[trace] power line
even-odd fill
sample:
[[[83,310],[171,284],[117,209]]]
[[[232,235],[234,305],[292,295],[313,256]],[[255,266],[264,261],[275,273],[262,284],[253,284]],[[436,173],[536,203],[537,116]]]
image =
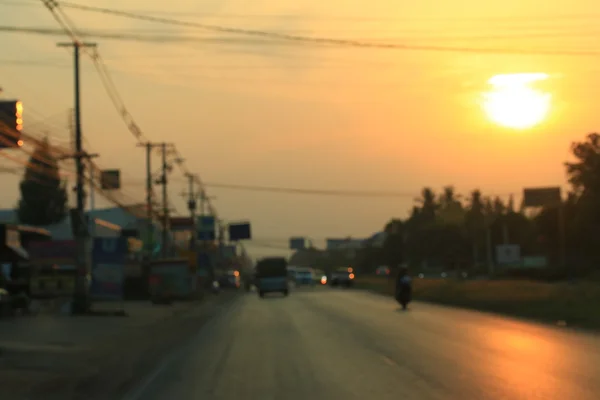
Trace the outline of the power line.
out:
[[[387,191],[373,191],[351,190],[312,189],[304,188],[280,187],[268,186],[246,185],[209,182],[208,182],[204,184],[208,187],[237,190],[265,192],[272,192],[293,194],[322,195],[330,196],[359,197],[416,197],[415,193]]]
[[[96,48],[91,52],[84,48],[82,50],[91,57],[94,65],[109,96],[118,112],[130,131],[134,136],[139,144],[143,143],[148,141],[130,113],[129,113],[109,72],[107,67]],[[70,37],[73,42],[78,43],[80,42],[75,25],[63,11],[56,0],[40,0],[45,5],[62,28],[65,34]],[[184,173],[189,173],[178,150],[174,147],[173,151],[178,155],[175,161],[182,169]],[[206,190],[200,179],[196,176],[196,181],[199,185],[202,191]],[[209,202],[209,210],[216,216],[216,211],[213,206]]]
[[[330,196],[353,197],[365,197],[388,198],[418,198],[420,195],[419,191],[413,192],[389,191],[371,191],[355,190],[333,189],[296,188],[292,187],[261,186],[257,185],[247,185],[223,183],[211,182],[205,182],[206,187],[237,190],[263,192],[269,192],[287,194],[317,195]],[[491,194],[494,196],[509,196],[515,193],[505,193],[503,194]]]
[[[500,15],[492,17],[482,16],[444,18],[446,17],[418,17],[412,16],[408,17],[378,16],[319,14],[314,14],[302,15],[302,19],[324,21],[372,22],[388,21],[393,22],[417,21],[420,22],[444,22],[448,21],[463,22],[481,22],[484,17],[486,23],[497,21],[524,21],[530,24],[532,21],[581,20],[595,20],[599,18],[599,14],[564,13],[558,14],[523,14],[518,16],[512,15]],[[144,10],[136,8],[135,10],[128,9],[123,11],[149,14],[153,14],[208,18],[245,19],[298,19],[298,14],[276,14],[222,13],[216,14],[208,12],[199,12],[191,10],[183,11],[179,11],[148,9]],[[0,0],[0,4],[15,6],[34,7],[38,4],[38,0]],[[66,7],[69,7],[66,2],[60,2]]]
[[[295,42],[348,47],[399,50],[450,52],[499,54],[531,55],[591,56],[599,56],[600,52],[595,51],[526,49],[495,48],[483,47],[479,48],[464,46],[413,45],[390,43],[381,43],[348,39],[339,39],[321,36],[315,37],[250,29],[246,29],[186,21],[170,18],[150,16],[123,10],[83,5],[69,2],[59,2],[63,7],[80,10],[117,16],[144,21],[200,29],[217,32]]]
[[[117,40],[125,40],[164,43],[191,42],[226,44],[274,43],[281,44],[280,40],[274,41],[265,41],[264,38],[255,42],[251,42],[247,39],[236,38],[228,36],[206,37],[166,34],[162,32],[145,31],[145,34],[135,33],[129,31],[121,32],[112,30],[92,30],[79,31],[78,35],[82,38],[99,38]],[[594,38],[598,30],[587,31],[557,30],[555,26],[553,30],[542,30],[532,31],[529,26],[528,29],[517,30],[511,29],[511,34],[477,35],[445,35],[433,36],[428,32],[406,31],[394,31],[394,35],[402,35],[404,39],[436,41],[463,40],[499,40],[533,38],[548,38],[552,39],[568,37],[585,37]],[[59,36],[65,35],[62,30],[48,27],[0,25],[0,31],[8,33],[20,33]],[[362,34],[367,33],[361,30]]]

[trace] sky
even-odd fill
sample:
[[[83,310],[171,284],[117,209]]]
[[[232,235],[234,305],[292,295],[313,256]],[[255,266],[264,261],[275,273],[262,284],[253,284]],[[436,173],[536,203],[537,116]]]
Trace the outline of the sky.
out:
[[[563,162],[569,159],[569,145],[597,128],[598,55],[566,54],[576,52],[599,52],[596,2],[585,0],[421,1],[376,0],[366,1],[221,0],[162,2],[147,0],[73,0],[78,3],[213,25],[298,35],[428,47],[438,50],[371,48],[282,41],[148,22],[64,8],[79,31],[96,33],[97,46],[128,109],[147,138],[174,143],[185,158],[188,169],[209,183],[328,189],[401,192],[394,198],[301,195],[207,188],[221,217],[230,221],[250,219],[256,240],[251,252],[280,252],[290,236],[306,236],[318,243],[329,237],[366,237],[380,230],[391,217],[405,217],[424,185],[439,190],[449,184],[465,195],[477,187],[487,195],[519,195],[524,187],[566,185]],[[53,143],[69,144],[68,111],[73,105],[72,55],[55,45],[68,37],[0,31],[0,82],[5,98],[18,98],[24,102],[26,131],[48,134]],[[145,156],[109,99],[91,62],[85,56],[82,60],[82,121],[86,150],[102,155],[96,160],[101,167],[121,169],[127,198],[144,200]],[[547,120],[532,129],[517,130],[500,127],[484,114],[479,102],[491,76],[518,73],[545,73],[549,77],[540,85],[553,97]],[[37,0],[0,0],[0,27],[60,28],[50,12]],[[13,207],[17,201],[19,176],[3,174],[0,207]],[[185,178],[173,172],[168,195],[179,212],[185,215]],[[139,41],[106,38],[107,34],[152,35],[154,40]],[[471,49],[521,50],[523,54],[483,52]],[[16,165],[10,153],[3,150],[2,166]],[[156,154],[152,161],[157,168],[161,159]],[[441,51],[449,47],[464,49],[460,51]],[[98,207],[111,204],[99,198]],[[544,50],[555,54],[535,55]]]

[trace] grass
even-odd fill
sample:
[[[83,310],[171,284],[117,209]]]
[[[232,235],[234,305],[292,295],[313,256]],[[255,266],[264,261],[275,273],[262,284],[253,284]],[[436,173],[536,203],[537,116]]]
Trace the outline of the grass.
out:
[[[422,301],[479,310],[526,318],[552,323],[565,323],[569,326],[589,329],[600,330],[600,313],[597,308],[600,303],[600,284],[592,282],[588,283],[548,283],[520,280],[472,280],[460,281],[448,279],[414,279],[413,299]],[[394,291],[394,280],[372,276],[357,277],[356,287],[373,291],[392,296]]]

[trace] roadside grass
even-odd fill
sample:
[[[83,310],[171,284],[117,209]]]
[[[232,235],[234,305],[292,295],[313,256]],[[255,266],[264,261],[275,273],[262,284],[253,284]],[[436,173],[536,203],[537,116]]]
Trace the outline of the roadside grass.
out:
[[[413,289],[414,300],[484,311],[531,319],[544,322],[588,329],[600,330],[600,284],[596,282],[560,283],[549,283],[521,280],[472,280],[434,279],[415,279]],[[394,292],[394,280],[373,276],[357,277],[355,284],[357,288],[369,290],[392,296]]]

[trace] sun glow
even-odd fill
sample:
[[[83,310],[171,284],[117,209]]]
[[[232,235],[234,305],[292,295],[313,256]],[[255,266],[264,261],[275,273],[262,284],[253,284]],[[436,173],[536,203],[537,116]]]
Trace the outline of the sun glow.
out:
[[[498,125],[513,129],[522,130],[534,127],[545,120],[550,110],[552,95],[531,87],[534,82],[546,80],[548,75],[541,73],[522,73],[516,74],[496,75],[487,81],[492,86],[491,90],[483,94],[481,104],[484,111],[490,120]]]

